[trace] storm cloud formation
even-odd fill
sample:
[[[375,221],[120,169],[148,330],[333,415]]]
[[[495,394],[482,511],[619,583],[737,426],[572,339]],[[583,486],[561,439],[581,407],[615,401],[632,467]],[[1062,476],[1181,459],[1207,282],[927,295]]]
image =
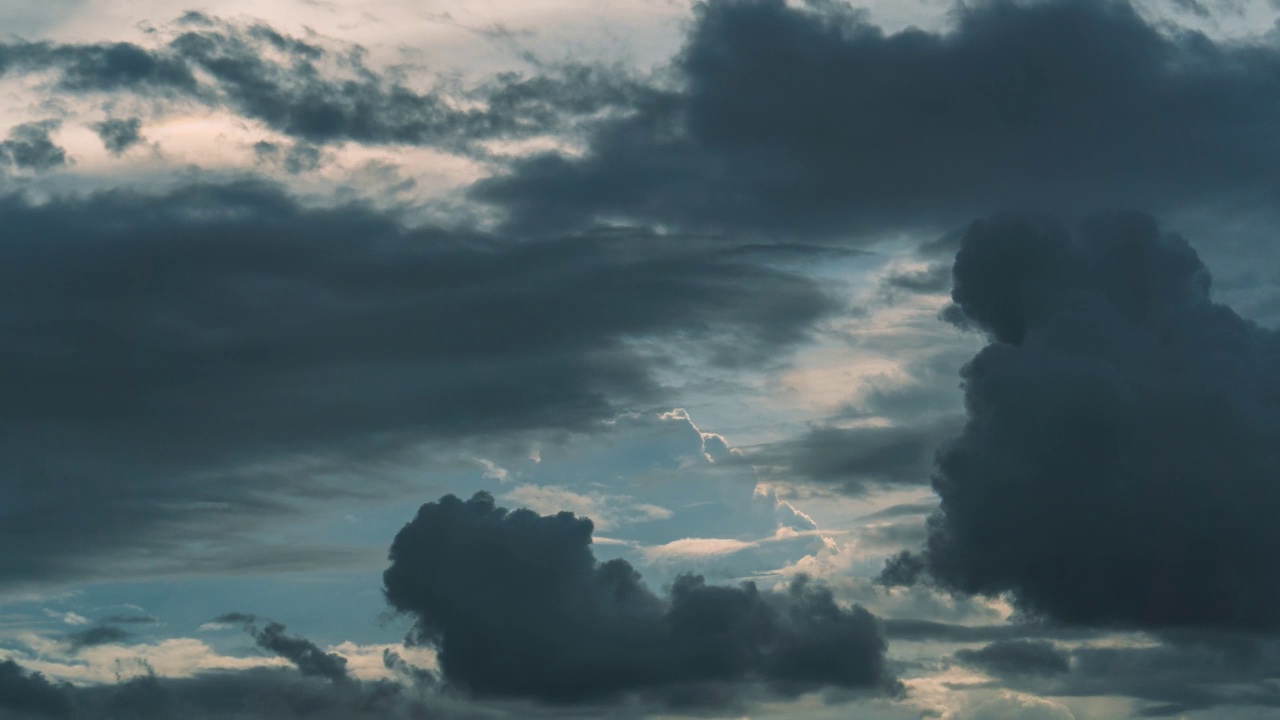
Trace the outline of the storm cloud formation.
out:
[[[1280,335],[1241,318],[1229,308],[1210,301],[1210,275],[1185,239],[1162,232],[1153,219],[1141,214],[1109,214],[1069,228],[1046,218],[1002,218],[973,224],[961,244],[954,266],[954,299],[959,317],[987,334],[991,342],[963,370],[968,421],[960,437],[941,454],[933,485],[941,499],[922,558],[900,556],[886,570],[890,576],[917,562],[943,587],[968,593],[1011,593],[1021,609],[1067,623],[1145,627],[1210,626],[1275,629],[1280,621],[1280,527],[1274,522],[1280,504]]]
[[[273,185],[241,183],[185,186],[159,196],[114,192],[35,203],[18,196],[0,197],[0,225],[11,229],[0,247],[0,390],[7,400],[0,416],[0,448],[8,459],[0,541],[0,584],[108,572],[92,559],[99,553],[146,545],[150,557],[169,558],[208,536],[230,537],[264,514],[282,511],[289,496],[323,497],[363,490],[322,478],[419,441],[545,428],[582,430],[616,414],[623,403],[652,402],[663,396],[651,368],[662,360],[661,338],[683,353],[704,353],[713,364],[741,366],[767,361],[806,337],[808,325],[837,308],[816,282],[694,239],[623,233],[578,235],[545,242],[407,225],[395,215],[357,204],[309,209]],[[202,558],[201,563],[311,562],[285,553],[250,553],[238,559]],[[146,572],[165,572],[164,563],[152,559]]]
[[[825,588],[801,579],[783,593],[760,592],[752,582],[732,587],[707,585],[700,576],[681,576],[664,599],[650,591],[630,564],[620,559],[598,564],[591,549],[592,522],[565,512],[552,516],[496,507],[490,494],[479,493],[465,502],[451,495],[422,506],[414,520],[400,531],[390,549],[391,564],[384,574],[385,593],[390,606],[415,618],[417,639],[437,646],[444,679],[481,697],[522,697],[567,704],[639,694],[677,705],[721,704],[733,698],[735,686],[757,682],[785,695],[825,687],[891,690],[897,687],[885,665],[885,645],[876,619],[862,608],[841,609]]]
[[[10,660],[0,661],[0,717],[68,717],[72,708],[67,696],[67,686],[53,684],[37,673],[30,673],[16,663]]]
[[[452,720],[512,717],[483,709],[459,707],[445,698],[424,693],[412,687],[390,682],[348,682],[337,684],[315,678],[304,677],[291,670],[263,669],[201,673],[189,678],[165,678],[149,675],[112,683],[82,687],[51,683],[36,673],[30,673],[11,660],[0,662],[0,720],[72,719],[77,720],[223,720],[233,718],[248,720],[278,720],[286,718],[309,718],[313,720],[405,720],[427,718],[445,718]]]
[[[585,155],[549,153],[517,161],[509,173],[478,182],[474,195],[509,210],[513,227],[552,229],[589,226],[603,217],[750,233],[839,235],[888,226],[953,224],[1007,208],[1086,212],[1102,207],[1141,207],[1156,211],[1229,200],[1256,202],[1275,197],[1280,148],[1271,138],[1280,118],[1280,50],[1273,44],[1220,44],[1194,32],[1153,26],[1122,0],[983,1],[955,5],[952,28],[940,33],[911,29],[887,35],[851,7],[837,2],[788,3],[781,0],[720,0],[697,5],[691,30],[671,69],[678,86],[641,97],[636,112],[595,128]]]

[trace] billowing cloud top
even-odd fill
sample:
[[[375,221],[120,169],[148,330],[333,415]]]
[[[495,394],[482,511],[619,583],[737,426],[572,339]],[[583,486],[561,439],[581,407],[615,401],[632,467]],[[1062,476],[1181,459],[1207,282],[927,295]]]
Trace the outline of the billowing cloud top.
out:
[[[707,585],[701,577],[685,575],[675,581],[666,599],[653,594],[626,560],[597,563],[591,549],[592,521],[566,512],[548,516],[497,507],[489,494],[479,493],[466,502],[450,495],[421,507],[415,519],[395,537],[384,579],[389,605],[414,617],[419,640],[438,644],[444,678],[483,696],[531,697],[562,703],[606,698],[627,694],[652,695],[676,705],[721,704],[732,700],[736,685],[758,682],[788,695],[823,686],[885,690],[895,686],[884,660],[885,644],[875,618],[861,608],[840,608],[826,589],[801,579],[784,592],[761,591],[751,582],[733,588]]]
[[[974,224],[965,236],[955,261],[954,318],[983,330],[992,341],[964,369],[968,424],[940,456],[934,487],[943,502],[931,525],[924,566],[942,584],[967,592],[1012,593],[1021,608],[1071,623],[1157,627],[1190,625],[1273,629],[1279,621],[1280,579],[1262,569],[1280,560],[1280,536],[1270,519],[1280,508],[1280,454],[1280,336],[1209,300],[1210,275],[1185,240],[1162,231],[1151,218],[1134,213],[1095,217],[1072,229],[1043,218],[1004,218]],[[914,561],[900,557],[889,570],[900,575]]]

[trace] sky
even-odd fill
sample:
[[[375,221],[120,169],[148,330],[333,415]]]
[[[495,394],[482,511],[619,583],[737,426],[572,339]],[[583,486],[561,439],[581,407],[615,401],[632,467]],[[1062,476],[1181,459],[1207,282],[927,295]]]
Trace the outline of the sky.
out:
[[[1263,0],[287,0],[194,5],[176,0],[13,0],[0,7],[0,701],[0,720],[155,720],[648,718],[1056,720],[1280,718],[1280,173],[1280,3]]]

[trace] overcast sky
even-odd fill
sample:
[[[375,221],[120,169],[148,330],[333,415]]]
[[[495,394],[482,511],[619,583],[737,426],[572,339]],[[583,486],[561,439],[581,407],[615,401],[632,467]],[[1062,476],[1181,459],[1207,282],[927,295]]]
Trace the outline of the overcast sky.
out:
[[[1267,0],[458,0],[235,0],[198,6],[170,0],[11,0],[0,13],[0,720],[699,718],[1056,720],[1280,718],[1280,67],[1280,4]]]

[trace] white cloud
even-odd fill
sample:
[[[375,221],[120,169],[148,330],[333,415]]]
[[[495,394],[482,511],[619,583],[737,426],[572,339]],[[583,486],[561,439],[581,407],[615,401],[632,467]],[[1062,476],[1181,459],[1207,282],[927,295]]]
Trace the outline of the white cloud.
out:
[[[757,547],[759,543],[732,539],[714,538],[685,538],[661,545],[643,548],[642,552],[648,561],[653,562],[663,560],[712,557],[732,554]]]
[[[396,673],[386,667],[383,658],[384,652],[389,650],[398,655],[411,666],[432,671],[439,671],[438,655],[431,649],[426,647],[412,647],[397,643],[361,645],[350,641],[326,647],[327,652],[339,655],[347,660],[347,669],[352,677],[362,680],[371,681],[396,679]]]
[[[42,673],[51,678],[79,684],[115,682],[119,679],[152,673],[162,677],[190,677],[200,672],[211,670],[242,670],[257,667],[287,667],[290,663],[277,657],[237,657],[220,655],[204,642],[193,638],[170,638],[157,643],[135,644],[106,644],[82,649],[72,658],[61,642],[33,634],[18,637],[31,653],[0,649],[0,658],[11,659],[29,669]]]
[[[76,626],[82,626],[91,623],[88,619],[74,612],[66,612],[64,613],[45,608],[44,610],[45,614],[54,619],[59,620],[67,625]]]

